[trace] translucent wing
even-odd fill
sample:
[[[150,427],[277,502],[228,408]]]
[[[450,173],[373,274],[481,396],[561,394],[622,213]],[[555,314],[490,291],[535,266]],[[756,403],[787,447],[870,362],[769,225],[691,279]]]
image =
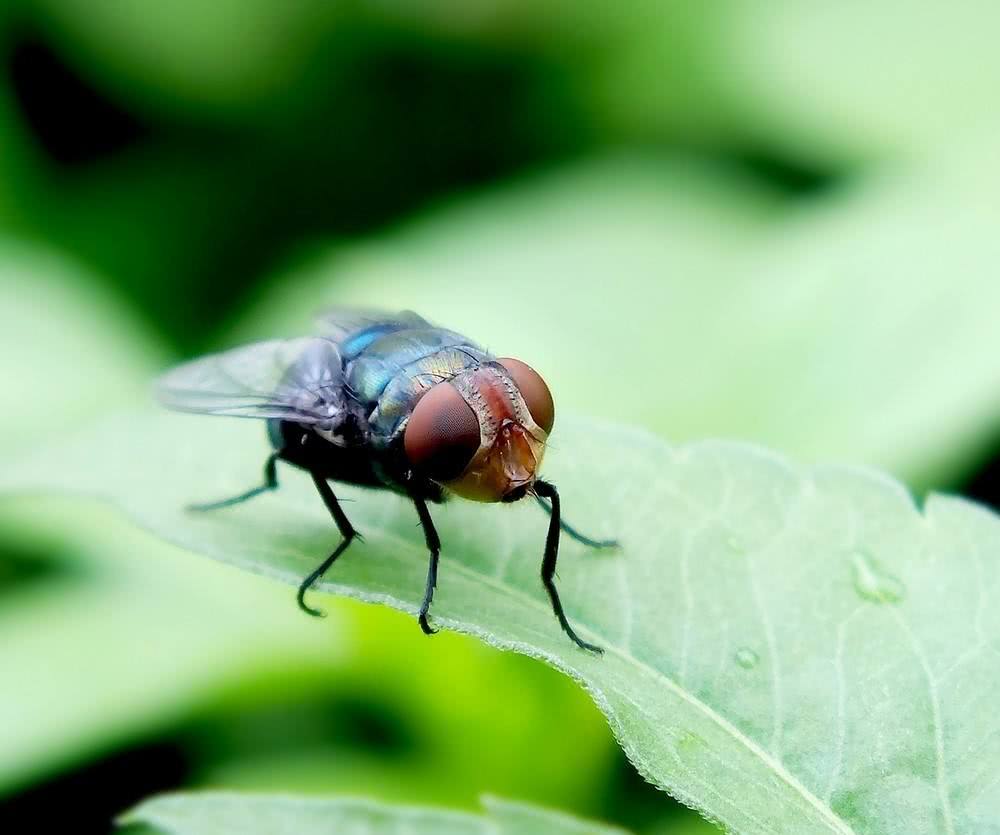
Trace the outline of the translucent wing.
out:
[[[398,313],[390,313],[383,311],[345,307],[328,309],[316,317],[321,334],[337,343],[345,363],[355,358],[380,337],[399,331],[415,329],[425,329],[431,327],[422,317],[411,311],[405,311]]]
[[[305,423],[334,423],[346,408],[341,357],[335,342],[317,336],[296,339],[264,341],[203,357],[178,366],[161,377],[156,386],[158,398],[168,408],[189,412],[257,418],[280,418]]]

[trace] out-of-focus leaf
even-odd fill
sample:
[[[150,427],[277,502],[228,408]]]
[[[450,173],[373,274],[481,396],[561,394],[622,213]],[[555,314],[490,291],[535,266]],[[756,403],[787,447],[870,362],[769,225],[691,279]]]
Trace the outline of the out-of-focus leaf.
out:
[[[961,0],[957,3],[916,5],[902,0],[832,3],[792,2],[769,4],[738,0],[718,9],[713,53],[720,97],[712,103],[735,116],[745,134],[806,159],[853,159],[896,154],[919,154],[949,146],[962,146],[976,131],[997,135],[1000,117],[992,104],[1000,79],[1000,57],[993,36],[1000,24],[1000,6],[980,0]]]
[[[485,816],[428,808],[393,806],[368,800],[348,798],[306,798],[289,795],[265,795],[207,792],[199,794],[166,795],[148,800],[122,817],[122,824],[145,823],[168,835],[218,835],[235,832],[251,835],[284,831],[337,834],[352,833],[431,835],[611,835],[627,835],[623,830],[574,818],[564,814],[492,798],[484,798]]]
[[[962,165],[939,165],[887,174],[794,211],[777,213],[769,196],[744,181],[674,163],[605,160],[446,208],[432,218],[365,244],[316,257],[252,309],[233,340],[300,332],[314,310],[333,303],[414,309],[434,321],[463,332],[501,354],[519,356],[540,370],[553,389],[557,406],[642,424],[678,440],[717,436],[753,439],[811,461],[840,460],[885,467],[919,487],[943,485],[962,471],[1000,426],[1000,285],[995,276],[1000,250],[995,207],[1000,201],[1000,171],[981,154]]]
[[[0,371],[5,405],[0,445],[6,449],[17,449],[52,434],[68,431],[77,424],[126,404],[149,401],[149,371],[164,361],[166,353],[117,300],[101,288],[96,278],[70,260],[8,239],[0,239]]]
[[[0,724],[4,729],[4,744],[0,749],[0,794],[85,756],[102,753],[183,720],[199,705],[237,687],[268,689],[279,684],[289,692],[312,685],[320,668],[332,675],[345,653],[337,630],[311,630],[289,603],[289,596],[250,578],[239,577],[142,536],[106,513],[55,506],[32,499],[32,507],[4,506],[4,536],[7,543],[22,539],[66,560],[65,573],[0,596],[0,667],[5,685],[0,689]]]
[[[39,24],[60,42],[90,71],[127,94],[155,98],[162,109],[184,108],[207,117],[232,116],[256,107],[300,83],[323,38],[339,14],[328,5],[309,0],[276,7],[266,2],[169,3],[153,8],[141,2],[110,2],[99,0],[88,5],[86,13],[76,4],[62,0],[41,0],[31,9]]]
[[[230,688],[252,681],[261,686],[279,676],[293,690],[301,669],[331,669],[344,658],[342,644],[334,631],[317,631],[297,617],[287,597],[264,585],[220,571],[173,549],[140,536],[109,514],[35,500],[5,504],[0,522],[3,546],[50,559],[49,571],[32,582],[4,587],[0,602],[0,663],[4,684],[0,691],[0,724],[4,729],[0,758],[0,792],[91,753],[106,750],[183,717],[192,706]],[[148,401],[150,370],[163,362],[165,351],[89,274],[68,259],[8,239],[0,243],[0,374],[5,392],[1,444],[6,460],[63,434],[72,433],[106,411]]]
[[[15,215],[23,229],[88,261],[185,351],[203,346],[207,333],[291,246],[310,236],[349,234],[372,228],[459,185],[492,179],[507,171],[577,150],[588,142],[571,97],[543,62],[505,52],[437,43],[393,30],[347,27],[324,52],[324,67],[308,85],[283,89],[280,115],[261,105],[262,90],[250,85],[250,125],[171,129],[130,104],[110,79],[95,78],[93,66],[76,64],[56,36],[44,34],[13,47],[22,83],[16,97],[0,83],[0,125],[10,123],[0,155],[0,174],[7,172],[0,190],[0,216]],[[84,97],[82,113],[62,103]],[[158,15],[137,15],[136,26],[144,26]],[[78,123],[90,126],[84,137],[76,137]],[[110,14],[130,14],[127,2]],[[408,93],[400,96],[399,83],[405,77]],[[18,98],[20,108],[8,107],[8,98]]]
[[[1000,814],[993,783],[1000,768],[1000,724],[989,702],[1000,683],[995,662],[1000,622],[989,602],[1000,584],[1000,519],[965,501],[934,496],[921,513],[898,483],[876,473],[831,467],[804,469],[754,447],[712,442],[673,449],[651,435],[614,425],[564,418],[554,437],[545,471],[561,488],[568,518],[589,521],[588,533],[622,537],[623,552],[597,555],[567,540],[560,561],[562,597],[581,635],[606,649],[601,658],[578,650],[558,628],[537,577],[545,518],[533,505],[502,507],[457,503],[434,513],[445,546],[434,613],[439,624],[548,661],[584,683],[641,773],[685,802],[739,833],[922,833],[977,831]],[[104,496],[162,538],[293,585],[331,546],[331,521],[304,474],[282,469],[282,491],[219,514],[195,516],[180,511],[185,502],[234,493],[251,480],[264,445],[258,427],[244,422],[136,413],[47,449],[3,473],[4,489],[63,489]],[[416,612],[422,595],[426,556],[411,507],[401,497],[340,488],[355,525],[368,537],[331,570],[321,589]],[[208,461],[214,468],[193,490],[191,467]]]
[[[760,149],[814,163],[839,164],[891,154],[922,152],[960,142],[976,131],[998,132],[1000,120],[990,103],[1000,80],[1000,64],[992,35],[1000,24],[996,4],[975,0],[917,6],[902,0],[824,4],[798,1],[762,4],[753,0],[726,0],[717,3],[636,1],[624,6],[609,0],[590,2],[500,0],[475,13],[459,0],[428,0],[378,7],[382,13],[423,31],[452,33],[471,40],[526,45],[552,58],[570,79],[606,138],[678,138],[715,147]]]
[[[728,22],[726,3],[707,4],[686,0],[663,3],[656,0],[634,0],[625,7],[610,0],[577,3],[566,0],[499,0],[486,7],[471,7],[460,0],[422,0],[414,3],[374,5],[370,11],[382,20],[426,34],[459,38],[474,44],[501,45],[544,57],[575,95],[587,117],[587,128],[606,141],[672,138],[715,145],[735,134],[741,125],[732,118],[744,116],[738,102],[722,97],[732,79],[719,77],[717,43]]]
[[[901,0],[820,5],[802,2],[761,5],[740,0],[711,4],[692,2],[615,4],[604,0],[583,4],[552,0],[536,3],[504,0],[476,9],[452,0],[330,8],[312,1],[276,10],[260,2],[211,6],[178,2],[153,14],[138,12],[138,4],[101,2],[87,5],[87,14],[67,0],[43,0],[31,10],[37,24],[90,75],[143,105],[214,121],[271,119],[317,97],[330,85],[329,57],[343,50],[352,32],[388,31],[444,49],[458,43],[471,50],[504,49],[549,64],[552,81],[570,88],[586,115],[581,128],[606,140],[679,138],[716,147],[759,148],[812,161],[841,163],[891,154],[921,152],[961,142],[971,133],[998,130],[998,119],[988,103],[1000,77],[1000,65],[990,37],[999,20],[994,6],[979,0],[916,9]]]
[[[347,621],[350,631],[345,650],[348,655],[329,682],[329,712],[345,700],[390,723],[388,737],[396,743],[376,742],[363,747],[330,740],[328,734],[311,733],[299,744],[275,751],[236,748],[223,758],[211,758],[195,774],[195,784],[267,791],[362,794],[390,802],[429,802],[473,808],[485,788],[591,813],[600,809],[604,789],[619,758],[604,721],[589,699],[570,682],[530,659],[496,651],[466,637],[444,633],[428,641],[409,615],[342,600],[337,613]],[[575,765],[567,768],[564,742],[573,739]],[[252,725],[246,724],[247,737],[253,735]],[[448,699],[442,699],[442,687],[447,687]]]

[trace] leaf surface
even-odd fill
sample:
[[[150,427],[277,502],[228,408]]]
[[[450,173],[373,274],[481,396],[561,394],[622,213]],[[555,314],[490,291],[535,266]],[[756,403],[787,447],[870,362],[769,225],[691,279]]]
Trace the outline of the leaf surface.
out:
[[[592,553],[567,539],[560,554],[560,588],[570,617],[583,637],[606,648],[602,658],[579,651],[559,630],[537,577],[546,519],[533,505],[493,506],[456,502],[433,511],[445,546],[433,616],[440,625],[543,659],[578,679],[592,694],[630,758],[648,779],[738,833],[944,833],[977,831],[1000,816],[1000,717],[988,706],[1000,682],[1000,610],[990,605],[1000,586],[1000,524],[994,514],[964,501],[935,495],[921,512],[901,485],[878,473],[840,468],[802,468],[754,447],[714,441],[673,448],[645,432],[587,420],[563,419],[552,440],[545,472],[562,490],[566,516],[592,535],[621,537],[621,553]],[[281,467],[281,491],[215,514],[186,514],[185,504],[235,494],[256,481],[266,449],[261,426],[245,422],[145,413],[126,415],[42,452],[5,473],[3,487],[71,490],[108,497],[159,537],[242,568],[296,584],[337,544],[336,531],[304,473]],[[329,572],[322,589],[415,612],[421,598],[427,559],[412,508],[400,497],[338,487],[349,516],[366,537]]]

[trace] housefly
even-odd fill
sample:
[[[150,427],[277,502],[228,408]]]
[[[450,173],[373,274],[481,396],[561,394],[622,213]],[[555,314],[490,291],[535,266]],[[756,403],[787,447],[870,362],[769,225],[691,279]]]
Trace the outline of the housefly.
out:
[[[540,575],[561,628],[580,647],[597,653],[601,650],[580,638],[567,621],[554,580],[561,531],[594,549],[614,546],[615,542],[589,539],[562,519],[557,487],[537,475],[554,421],[554,402],[545,381],[528,365],[516,359],[496,357],[457,332],[433,326],[413,312],[392,314],[338,309],[321,316],[317,336],[259,342],[190,361],[166,373],[159,381],[158,394],[163,405],[180,411],[265,419],[272,450],[264,466],[264,484],[225,500],[192,507],[200,512],[230,507],[278,487],[277,464],[280,460],[308,472],[343,538],[336,548],[302,581],[296,597],[301,608],[313,616],[322,614],[306,603],[306,593],[360,535],[340,506],[330,481],[396,491],[413,502],[429,552],[429,567],[418,621],[425,634],[433,633],[428,616],[436,583],[441,544],[427,505],[455,496],[482,502],[512,502],[531,496],[550,516]]]

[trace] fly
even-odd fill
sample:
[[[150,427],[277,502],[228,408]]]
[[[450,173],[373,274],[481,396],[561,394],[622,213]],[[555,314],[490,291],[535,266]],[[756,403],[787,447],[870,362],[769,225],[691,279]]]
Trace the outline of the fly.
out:
[[[428,576],[417,621],[426,635],[434,633],[428,618],[436,583],[441,544],[428,507],[453,495],[480,502],[513,502],[531,495],[550,516],[540,575],[561,628],[579,647],[599,654],[601,649],[579,638],[567,620],[554,580],[561,532],[592,548],[614,547],[617,542],[587,538],[562,519],[559,494],[554,484],[537,477],[556,412],[547,384],[530,366],[513,358],[497,358],[457,332],[433,326],[413,312],[391,314],[336,309],[321,316],[319,336],[260,342],[187,362],[159,379],[158,397],[168,408],[197,413],[265,419],[272,450],[265,463],[263,484],[231,498],[191,508],[203,512],[233,506],[278,487],[278,460],[308,471],[343,540],[298,586],[297,604],[312,616],[323,614],[306,602],[305,595],[356,539],[362,539],[337,500],[330,481],[395,491],[411,499],[417,512],[429,554]]]

